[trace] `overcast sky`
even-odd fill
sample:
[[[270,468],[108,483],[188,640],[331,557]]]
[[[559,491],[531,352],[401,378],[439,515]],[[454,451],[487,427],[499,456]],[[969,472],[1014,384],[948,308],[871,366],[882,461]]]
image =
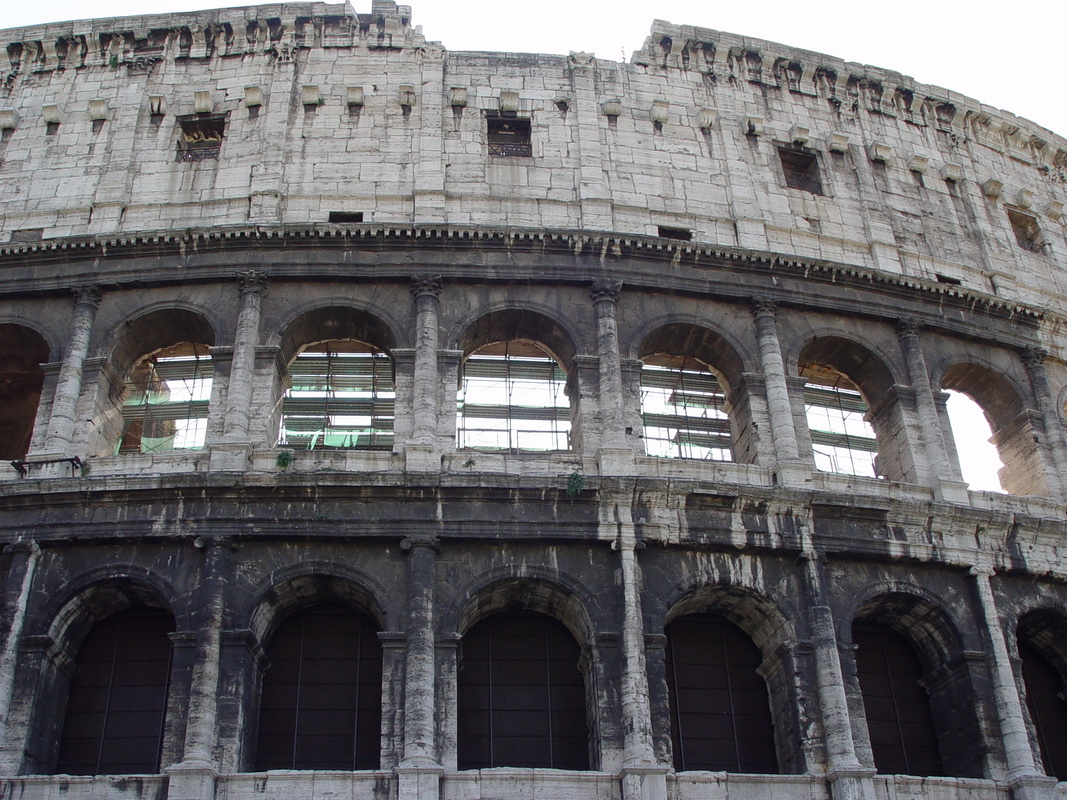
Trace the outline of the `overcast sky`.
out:
[[[1067,68],[1062,57],[1067,26],[1067,3],[1062,0],[1032,0],[1022,4],[950,2],[946,0],[897,0],[886,5],[877,2],[813,4],[790,0],[720,3],[692,0],[591,2],[583,0],[413,0],[413,23],[421,26],[428,39],[442,42],[447,49],[554,53],[595,52],[598,57],[619,60],[641,46],[654,18],[716,29],[804,48],[912,75],[919,82],[938,85],[1015,113],[1067,137]],[[68,19],[156,13],[233,5],[205,0],[51,0],[42,4],[2,0],[0,28]],[[357,0],[356,12],[370,12],[370,0]]]

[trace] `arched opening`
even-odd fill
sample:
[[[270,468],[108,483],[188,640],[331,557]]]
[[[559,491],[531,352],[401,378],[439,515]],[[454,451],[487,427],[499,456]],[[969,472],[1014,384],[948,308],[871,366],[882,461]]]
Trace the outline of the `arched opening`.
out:
[[[567,377],[560,365],[547,349],[535,341],[516,339],[488,344],[473,351],[463,362],[457,404],[457,444],[458,448],[518,451],[561,451],[570,449],[571,409],[567,391]]]
[[[366,616],[341,605],[325,604],[299,610],[285,619],[277,628],[266,649],[268,666],[262,680],[255,766],[256,772],[274,769],[310,770],[321,769],[344,770],[376,769],[380,766],[382,653],[376,627]]]
[[[461,640],[461,664],[458,675],[458,769],[476,769],[496,767],[520,767],[589,770],[589,739],[584,678],[580,667],[581,651],[570,631],[559,621],[544,614],[528,611],[505,611],[489,615],[471,627]]]
[[[972,490],[999,492],[1004,492],[999,475],[1004,466],[994,443],[992,430],[980,406],[966,394],[956,391],[948,391],[947,411],[962,476]]]
[[[1019,495],[1048,495],[1049,489],[1041,447],[1045,437],[1034,430],[1030,413],[1016,389],[1006,377],[983,365],[965,362],[950,365],[941,376],[941,389],[965,394],[980,407],[992,433],[991,439],[997,450],[1002,467],[998,470],[999,482],[1004,491]],[[961,434],[952,428],[954,444],[959,449],[962,442],[975,436],[974,430],[966,430]]]
[[[798,375],[805,380],[803,393],[806,415],[816,467],[823,471],[867,477],[887,477],[893,480],[906,480],[914,470],[904,435],[895,437],[894,431],[906,432],[897,404],[885,401],[892,396],[894,381],[886,365],[873,353],[858,343],[837,336],[820,336],[807,343],[798,359]],[[879,408],[872,410],[870,398],[879,398]]]
[[[646,455],[654,456],[723,461],[754,460],[755,450],[746,397],[731,395],[730,387],[739,381],[744,368],[736,351],[721,335],[711,330],[686,323],[670,323],[656,329],[646,337],[638,351],[642,362],[640,381],[640,401]]]
[[[213,364],[207,345],[190,342],[182,342],[152,352],[139,359],[127,376],[125,383],[121,434],[116,447],[116,453],[152,453],[177,449],[200,449],[206,441],[208,406],[212,387]]]
[[[855,622],[852,633],[856,651],[856,667],[875,767],[879,773],[930,776],[944,775],[936,731],[926,689],[922,686],[923,669],[917,656],[908,641],[886,626],[873,622]]]
[[[159,772],[169,687],[171,652],[170,634],[176,629],[172,615],[160,609],[138,606],[116,612],[96,623],[84,638],[75,659],[76,673],[70,685],[55,772],[59,774],[154,774]]]
[[[392,450],[395,396],[393,363],[389,356],[375,346],[351,339],[320,341],[302,348],[288,366],[290,385],[283,396],[279,445],[300,449],[355,449]]]
[[[44,381],[44,373],[40,364],[49,361],[50,349],[41,335],[27,327],[15,324],[0,324],[0,408],[4,409],[0,417],[0,460],[22,459],[29,449]]]
[[[1062,781],[1067,780],[1067,704],[1064,677],[1067,672],[1067,621],[1061,613],[1048,610],[1037,610],[1024,615],[1020,620],[1017,631],[1018,654],[1032,734],[1037,743],[1041,762],[1046,775],[1053,776]]]
[[[669,702],[671,737],[675,770],[702,770],[768,774],[779,772],[766,682],[757,671],[763,660],[760,650],[741,629],[717,615],[701,613],[677,617],[666,626],[666,668]]]

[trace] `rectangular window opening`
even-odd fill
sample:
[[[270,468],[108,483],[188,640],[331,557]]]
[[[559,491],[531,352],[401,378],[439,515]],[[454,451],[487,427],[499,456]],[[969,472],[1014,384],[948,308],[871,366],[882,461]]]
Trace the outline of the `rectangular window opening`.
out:
[[[531,130],[531,120],[515,117],[493,116],[487,116],[487,135],[489,155],[499,157],[532,157]]]
[[[657,226],[659,237],[685,241],[692,241],[692,230],[665,226]]]
[[[1029,214],[1009,208],[1007,214],[1018,245],[1023,249],[1032,252],[1039,253],[1043,252],[1045,242],[1037,218]]]
[[[959,279],[944,275],[936,272],[935,275],[937,282],[950,285],[961,286],[963,282]]]
[[[824,194],[820,176],[817,157],[814,153],[792,148],[779,147],[779,155],[787,187],[819,195]]]
[[[328,221],[331,223],[362,223],[364,220],[364,212],[350,212],[330,211]]]
[[[225,131],[226,119],[224,115],[212,115],[199,114],[177,118],[180,129],[176,161],[198,161],[210,159],[218,160]]]

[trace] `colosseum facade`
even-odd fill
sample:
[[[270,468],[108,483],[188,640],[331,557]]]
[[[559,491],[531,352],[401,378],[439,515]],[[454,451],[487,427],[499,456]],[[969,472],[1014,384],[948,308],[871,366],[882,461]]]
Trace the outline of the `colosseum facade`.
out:
[[[449,51],[412,25],[410,8],[375,0],[369,13],[316,2],[61,23],[5,31],[0,100],[0,535],[0,797],[30,800],[911,800],[1050,800],[1067,796],[1067,574],[1061,540],[1067,533],[1067,228],[1067,141],[1031,122],[897,73],[718,31],[660,22],[627,64],[571,52],[569,56]],[[953,392],[978,403],[999,453],[1001,493],[968,488],[956,444],[989,435],[949,421]]]

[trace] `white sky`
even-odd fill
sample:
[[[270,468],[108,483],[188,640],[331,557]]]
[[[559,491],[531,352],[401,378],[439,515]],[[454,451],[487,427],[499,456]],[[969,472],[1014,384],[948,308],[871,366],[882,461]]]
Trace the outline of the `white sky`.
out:
[[[1034,0],[1018,5],[979,0],[966,3],[943,0],[897,0],[887,5],[873,2],[814,4],[782,0],[722,3],[692,0],[662,0],[646,3],[622,0],[612,3],[563,0],[412,0],[413,23],[421,26],[428,39],[442,42],[449,50],[481,50],[567,54],[570,50],[595,52],[599,58],[619,60],[641,46],[654,18],[711,28],[791,45],[912,75],[919,82],[941,86],[1019,115],[1067,137],[1066,68],[1062,59],[1067,21],[1067,3],[1062,0]],[[212,0],[52,0],[42,4],[2,0],[0,28],[77,18],[135,15],[236,5]],[[356,12],[369,13],[371,0],[355,0]]]

